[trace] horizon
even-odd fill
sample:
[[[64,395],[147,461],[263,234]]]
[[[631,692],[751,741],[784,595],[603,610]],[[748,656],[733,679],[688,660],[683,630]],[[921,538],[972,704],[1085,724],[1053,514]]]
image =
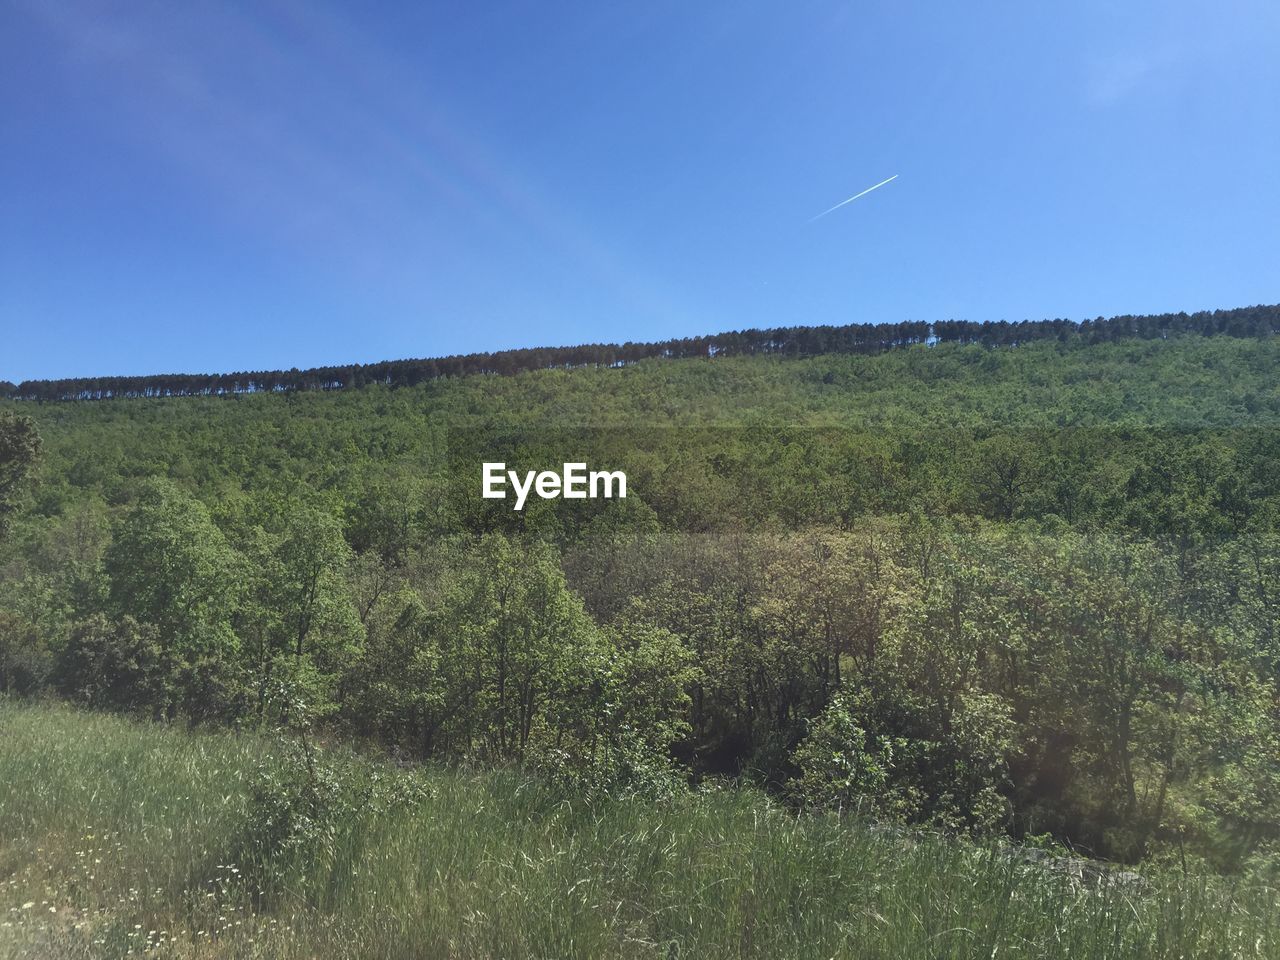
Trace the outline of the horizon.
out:
[[[1178,317],[1191,319],[1243,314],[1253,311],[1280,313],[1280,303],[1244,305],[1196,311],[1177,311],[1159,314],[1133,314],[1075,319],[1062,317],[1009,321],[958,319],[829,325],[795,325],[787,327],[744,328],[697,334],[663,340],[614,342],[606,341],[556,345],[544,344],[464,354],[387,358],[364,362],[325,364],[313,367],[289,367],[249,370],[175,370],[136,374],[93,374],[77,377],[53,377],[12,382],[0,379],[0,387],[15,389],[42,384],[71,384],[114,380],[144,382],[186,377],[211,379],[366,370],[377,366],[390,367],[515,356],[542,352],[555,353],[597,347],[618,349],[668,346],[758,334],[916,327],[926,327],[929,333],[922,339],[909,338],[886,346],[882,345],[849,343],[824,349],[791,351],[777,348],[741,352],[741,344],[708,344],[706,353],[682,354],[652,354],[632,359],[620,358],[606,364],[613,368],[647,360],[712,359],[751,356],[773,356],[779,359],[801,358],[832,354],[874,354],[909,346],[974,345],[981,341],[938,333],[937,327],[953,323],[975,327],[1041,327],[1058,324],[1069,324],[1078,334],[1089,324],[1100,326],[1123,320],[1161,320]],[[1159,340],[1189,335],[1247,337],[1257,333],[1231,332],[1207,333],[1184,329],[1164,333]],[[570,367],[601,366],[599,362],[554,363],[513,368],[506,373]],[[270,392],[273,388],[259,385],[228,390],[234,393]],[[1153,339],[1142,333],[1128,332],[1111,339]],[[1005,346],[1020,346],[1047,339],[1039,336]],[[489,372],[472,370],[461,373],[442,373],[437,376],[453,376]],[[1276,322],[1267,327],[1268,335],[1277,328]],[[339,388],[353,387],[350,383],[340,383]],[[285,390],[316,388],[300,387]]]
[[[1003,320],[1192,312],[1280,301],[1280,269],[1269,247],[1280,195],[1269,161],[1280,149],[1280,65],[1268,55],[1280,10],[1247,0],[1210,11],[1188,2],[1115,8],[942,10],[914,18],[895,7],[818,3],[782,12],[762,4],[579,11],[515,3],[477,10],[430,10],[389,2],[356,9],[276,0],[252,7],[200,5],[136,14],[114,3],[10,4],[0,11],[0,172],[6,216],[0,226],[0,381],[155,375],[154,371],[301,369],[589,343],[649,342],[751,328],[909,322],[910,318]]]

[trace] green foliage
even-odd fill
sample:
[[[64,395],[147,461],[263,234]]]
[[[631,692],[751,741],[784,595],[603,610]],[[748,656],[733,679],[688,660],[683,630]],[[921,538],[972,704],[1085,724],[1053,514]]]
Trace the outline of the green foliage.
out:
[[[647,738],[630,731],[623,731],[590,743],[561,739],[554,742],[536,745],[528,759],[528,767],[554,792],[571,802],[603,804],[622,799],[641,797],[653,800],[670,799],[688,789],[685,772],[665,753],[655,750]]]
[[[433,619],[418,593],[405,585],[384,594],[378,590],[366,616],[367,639],[361,656],[346,667],[346,714],[358,731],[375,737],[399,752],[433,757],[447,748],[446,721],[454,711],[465,708],[465,690],[449,690],[450,674],[444,668],[440,638],[432,630]]]
[[[215,526],[205,506],[168,482],[150,481],[118,527],[104,558],[111,607],[122,614],[130,614],[156,628],[164,644],[178,656],[189,659],[236,643],[230,620],[235,604],[237,558],[221,531]]]
[[[690,653],[673,633],[640,621],[622,623],[577,682],[588,692],[571,705],[577,718],[572,727],[562,728],[535,744],[530,765],[567,796],[598,800],[627,796],[670,797],[686,788],[687,773],[670,757],[673,744],[686,738],[691,730],[686,718],[692,701],[688,691],[701,675]]]
[[[249,780],[247,810],[232,859],[245,865],[243,879],[257,895],[280,896],[297,875],[338,868],[343,849],[362,820],[412,808],[422,800],[425,793],[416,782],[354,760],[350,755],[328,756],[304,730],[286,741],[282,749],[258,761]]]
[[[866,808],[867,814],[964,832],[1048,836],[1092,855],[1237,871],[1256,868],[1276,842],[1280,563],[1280,393],[1274,383],[1280,340],[1067,337],[996,349],[1012,326],[985,347],[950,342],[871,355],[733,356],[445,379],[340,391],[3,406],[34,420],[43,439],[42,485],[21,497],[0,550],[0,688],[28,694],[58,689],[85,703],[173,720],[275,725],[305,708],[327,736],[353,735],[410,760],[534,767],[581,795],[683,795],[685,783],[737,776],[816,808]],[[481,458],[528,468],[581,460],[628,473],[627,501],[535,503],[523,513],[475,496]]]
[[[75,626],[61,652],[56,674],[59,691],[71,701],[90,707],[160,717],[167,715],[176,693],[179,664],[160,642],[157,627],[140,624],[127,615],[115,623],[98,614]]]
[[[39,692],[47,680],[50,672],[52,658],[49,649],[42,641],[37,629],[14,612],[0,609],[0,694],[19,695],[30,695]]]
[[[894,743],[888,742],[876,743],[858,723],[843,697],[836,697],[811,724],[809,733],[796,749],[792,758],[801,773],[790,785],[792,797],[803,807],[853,813],[858,816],[898,819],[908,812],[900,809],[896,801],[885,794],[894,757]]]
[[[0,894],[0,949],[19,956],[108,958],[147,955],[197,956],[538,958],[727,957],[811,960],[866,958],[1010,957],[1016,960],[1122,960],[1280,956],[1280,918],[1274,886],[1171,870],[1074,875],[1065,861],[1025,856],[1008,847],[874,829],[830,815],[794,816],[753,789],[738,787],[582,805],[515,771],[402,770],[331,747],[317,758],[322,813],[312,820],[305,757],[262,735],[195,732],[45,706],[0,704],[0,830],[8,875]],[[243,840],[255,836],[299,839],[262,845],[277,852],[259,862]],[[255,791],[284,800],[254,801]]]
[[[971,694],[962,698],[937,741],[878,733],[894,727],[871,715],[875,709],[838,695],[815,721],[791,758],[801,773],[789,786],[791,797],[809,809],[828,809],[883,821],[923,825],[981,835],[996,832],[1008,822],[1008,804],[1001,792],[1007,782],[1006,756],[1012,749],[1014,730],[1005,707],[998,697]]]
[[[17,508],[19,495],[40,459],[41,451],[41,440],[34,423],[30,418],[0,411],[0,535],[4,531],[11,516]]]
[[[323,714],[338,708],[333,696],[336,679],[358,653],[363,630],[343,579],[351,559],[351,550],[343,537],[341,526],[330,512],[304,504],[283,504],[262,518],[238,518],[245,525],[237,532],[245,571],[233,624],[240,641],[242,658],[252,676],[252,694],[259,719],[266,717],[270,693],[280,684],[306,689],[305,699],[314,713]]]

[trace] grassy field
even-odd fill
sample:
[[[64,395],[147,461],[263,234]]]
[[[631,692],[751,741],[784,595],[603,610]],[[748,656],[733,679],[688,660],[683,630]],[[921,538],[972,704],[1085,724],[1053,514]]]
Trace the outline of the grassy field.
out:
[[[1151,875],[1145,883],[1083,882],[990,848],[932,838],[909,840],[831,818],[796,818],[752,791],[732,787],[658,801],[564,802],[548,789],[517,774],[400,769],[359,759],[338,747],[326,752],[325,770],[357,779],[400,801],[354,804],[311,845],[277,847],[269,863],[251,853],[263,816],[255,783],[291,765],[284,747],[257,735],[188,732],[54,707],[0,703],[0,957],[681,957],[911,958],[978,957],[1280,957],[1280,920],[1276,892],[1208,878]]]

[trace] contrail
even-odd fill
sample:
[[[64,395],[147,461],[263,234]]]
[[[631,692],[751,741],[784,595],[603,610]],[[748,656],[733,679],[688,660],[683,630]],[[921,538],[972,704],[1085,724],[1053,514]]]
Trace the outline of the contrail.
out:
[[[824,216],[890,182],[898,177],[896,174],[854,195],[812,218],[807,222],[811,223]]]

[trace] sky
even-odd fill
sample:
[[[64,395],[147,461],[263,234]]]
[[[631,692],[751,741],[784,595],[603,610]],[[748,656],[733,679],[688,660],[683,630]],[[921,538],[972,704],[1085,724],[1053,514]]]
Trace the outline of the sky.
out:
[[[760,326],[957,319],[1012,320],[1210,309],[1280,301],[1280,5],[1268,0],[1037,3],[619,2],[333,3],[322,0],[254,0],[245,3],[0,0],[0,379],[273,369],[598,341],[654,340]],[[815,221],[820,212],[893,175],[898,178]]]

